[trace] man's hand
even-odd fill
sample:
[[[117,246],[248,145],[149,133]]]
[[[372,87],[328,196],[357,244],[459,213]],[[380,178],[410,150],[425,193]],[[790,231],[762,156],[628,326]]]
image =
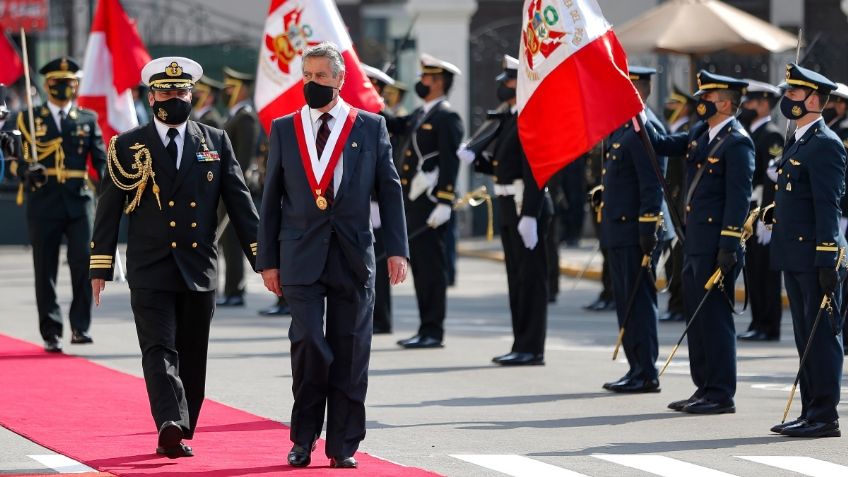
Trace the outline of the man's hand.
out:
[[[469,164],[473,163],[476,157],[475,152],[467,148],[466,144],[461,144],[459,148],[457,149],[456,154],[459,159],[463,162]]]
[[[452,213],[452,207],[448,205],[443,203],[438,203],[435,207],[428,218],[426,224],[432,228],[437,228],[442,225],[449,221]]]
[[[537,246],[538,240],[537,219],[534,217],[522,216],[519,221],[517,227],[520,236],[526,248],[532,250]]]
[[[388,269],[388,273],[391,285],[397,285],[405,281],[407,274],[407,260],[405,257],[397,256],[388,257],[387,263]]]
[[[100,301],[101,293],[105,288],[105,279],[92,279],[91,282],[93,294],[93,298],[96,306],[100,306]]]
[[[279,273],[279,269],[267,269],[261,271],[262,278],[267,289],[278,297],[282,296],[282,292],[280,282]]]

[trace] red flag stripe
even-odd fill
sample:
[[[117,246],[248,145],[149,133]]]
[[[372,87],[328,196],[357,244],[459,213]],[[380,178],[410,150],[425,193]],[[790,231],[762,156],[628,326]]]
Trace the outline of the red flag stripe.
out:
[[[8,86],[14,84],[24,73],[22,60],[17,50],[7,36],[5,32],[0,31],[0,65],[3,65],[0,69],[0,82]]]
[[[108,47],[112,53],[113,69],[113,82],[115,90],[119,93],[138,85],[140,81],[140,71],[151,59],[137,30],[136,23],[126,13],[118,0],[99,0],[92,26],[92,32],[101,31],[105,33]]]

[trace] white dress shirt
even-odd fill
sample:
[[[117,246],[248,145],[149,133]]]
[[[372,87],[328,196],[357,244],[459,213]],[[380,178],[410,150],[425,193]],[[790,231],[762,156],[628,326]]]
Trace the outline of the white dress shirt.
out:
[[[338,120],[344,121],[350,107],[339,97],[337,104],[328,112],[332,117],[326,122],[331,132]],[[313,140],[316,140],[321,123],[320,117],[323,113],[319,110],[310,108],[309,112],[311,120]],[[338,192],[343,173],[343,164],[344,158],[342,153],[335,168],[333,178],[333,186],[334,194]],[[313,172],[317,181],[320,183],[319,170],[315,168],[315,164],[313,164]]]
[[[712,142],[720,131],[730,122],[736,118],[733,116],[731,116],[726,119],[714,127],[709,129],[709,142]]]
[[[164,123],[155,118],[154,121],[157,132],[165,148],[169,144],[170,140],[167,134],[170,128],[176,128],[179,134],[174,138],[177,148],[177,153],[176,168],[179,169],[180,167],[187,125],[187,121],[177,126],[172,126]]]
[[[70,101],[65,107],[61,108],[48,100],[47,105],[54,121],[59,131],[62,132],[62,127],[61,122],[60,111],[64,111],[64,116],[67,118],[72,106]]]
[[[445,95],[435,99],[424,103],[422,107],[423,113],[425,115],[437,104],[441,101],[445,100],[446,99]]]
[[[796,141],[800,139],[811,127],[821,121],[822,121],[822,118],[818,118],[813,121],[802,127],[797,128],[794,135]]]

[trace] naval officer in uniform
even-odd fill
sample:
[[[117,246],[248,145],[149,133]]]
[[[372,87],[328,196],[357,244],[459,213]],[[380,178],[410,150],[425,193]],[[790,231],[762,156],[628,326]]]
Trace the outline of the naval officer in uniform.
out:
[[[142,355],[142,366],[152,414],[158,433],[157,453],[172,458],[192,456],[194,452],[181,440],[193,438],[204,396],[209,327],[215,307],[215,291],[217,283],[216,211],[220,200],[225,205],[245,256],[253,265],[257,249],[258,216],[226,132],[190,120],[192,87],[202,74],[201,66],[188,58],[166,57],[150,61],[142,70],[142,77],[150,89],[147,98],[155,120],[112,138],[109,148],[107,168],[98,201],[90,269],[95,302],[99,305],[101,293],[112,276],[121,214],[126,213],[129,219],[127,259],[131,304]]]

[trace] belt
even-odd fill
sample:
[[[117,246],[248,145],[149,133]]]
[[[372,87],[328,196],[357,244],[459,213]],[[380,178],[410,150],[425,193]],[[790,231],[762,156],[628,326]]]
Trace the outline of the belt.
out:
[[[514,184],[494,184],[493,188],[496,196],[512,196],[516,195],[517,190]]]
[[[84,170],[64,169],[51,168],[47,168],[45,174],[48,176],[54,176],[66,179],[84,179],[88,178],[88,172]]]

